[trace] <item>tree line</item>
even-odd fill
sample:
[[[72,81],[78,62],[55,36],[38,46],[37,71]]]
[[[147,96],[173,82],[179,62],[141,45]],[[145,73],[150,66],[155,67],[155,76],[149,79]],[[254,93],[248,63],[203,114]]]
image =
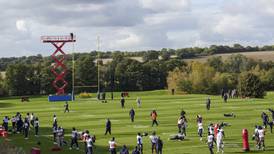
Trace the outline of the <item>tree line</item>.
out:
[[[222,89],[226,91],[234,89],[237,89],[240,95],[244,97],[255,97],[262,98],[265,94],[265,90],[274,90],[274,63],[271,61],[265,62],[258,60],[249,59],[242,55],[238,54],[236,55],[232,55],[226,59],[222,59],[222,57],[213,57],[208,59],[206,63],[194,62],[189,63],[185,66],[177,68],[170,72],[167,79],[169,89],[176,89],[188,93],[218,94],[220,94],[221,90]]]
[[[152,59],[147,59],[143,62],[135,60],[125,56],[119,52],[112,53],[112,61],[106,64],[99,60],[95,61],[101,53],[91,52],[92,53],[75,54],[75,74],[74,72],[75,90],[76,93],[85,92],[96,92],[98,87],[97,86],[98,79],[97,72],[98,74],[97,64],[100,68],[100,77],[99,79],[101,91],[130,91],[162,89],[167,88],[167,84],[166,79],[169,71],[171,71],[175,68],[186,64],[180,59],[164,59],[166,60],[155,59],[149,56]],[[43,57],[37,56],[38,60],[31,61],[25,60],[10,63],[5,70],[5,76],[0,76],[0,95],[16,95],[18,96],[25,95],[55,94],[55,91],[51,85],[51,84],[54,79],[54,76],[50,70],[54,63],[49,57]],[[67,94],[72,92],[72,55],[68,55],[66,63],[68,70],[66,77],[66,81],[69,83],[66,90]],[[57,70],[57,72],[61,72],[63,70]]]
[[[190,93],[199,93],[218,94],[221,88],[225,88],[230,89],[235,88],[239,88],[241,74],[251,73],[257,77],[263,83],[262,87],[266,90],[274,90],[273,77],[274,77],[273,62],[266,62],[249,59],[241,55],[233,55],[225,60],[220,57],[212,57],[204,64],[198,62],[188,63],[184,62],[184,58],[192,57],[187,54],[198,56],[204,54],[204,52],[213,54],[207,50],[215,51],[212,53],[244,51],[272,50],[272,46],[256,47],[243,47],[236,43],[233,47],[219,46],[211,46],[208,48],[187,48],[174,50],[165,48],[159,51],[153,50],[141,52],[123,52],[119,51],[111,52],[101,52],[93,51],[89,53],[76,53],[73,55],[75,60],[75,73],[74,77],[76,93],[85,92],[97,92],[98,72],[97,66],[100,65],[100,75],[99,82],[101,91],[127,91],[150,90],[169,88],[173,88]],[[0,74],[0,95],[29,95],[54,94],[55,92],[51,85],[54,78],[50,70],[53,64],[51,57],[44,57],[40,55],[35,56],[14,58],[0,58],[0,70],[5,72],[5,76]],[[68,68],[66,79],[69,84],[66,90],[67,94],[72,92],[72,55],[68,54],[66,64]],[[101,58],[112,58],[110,62],[104,64]],[[136,60],[131,57],[141,56],[142,60]],[[178,56],[172,57],[174,55]]]
[[[231,46],[225,45],[212,45],[208,47],[198,47],[180,48],[178,49],[164,48],[160,50],[137,51],[113,51],[115,52],[108,51],[104,52],[100,52],[100,57],[103,58],[111,58],[117,53],[121,54],[125,57],[143,57],[145,61],[147,58],[152,57],[156,58],[160,57],[164,59],[168,59],[172,56],[174,56],[180,59],[185,59],[197,57],[202,56],[206,56],[215,54],[228,53],[250,52],[259,51],[273,51],[274,49],[274,45],[257,46],[251,47],[253,46],[243,46],[239,44],[235,44]],[[42,57],[42,55],[38,54],[39,55],[26,57],[27,56],[20,57],[0,58],[0,71],[5,71],[8,65],[10,64],[14,64],[20,62],[22,62],[28,64],[38,62],[46,58],[46,59],[50,59],[50,57]],[[96,51],[93,51],[89,53],[91,56],[96,57],[97,53]],[[78,53],[77,52],[76,57],[87,55],[87,53]]]

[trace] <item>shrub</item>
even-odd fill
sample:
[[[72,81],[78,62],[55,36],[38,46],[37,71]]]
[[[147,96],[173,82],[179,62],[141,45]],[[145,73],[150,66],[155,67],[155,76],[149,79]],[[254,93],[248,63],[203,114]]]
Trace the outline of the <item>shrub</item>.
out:
[[[79,97],[82,98],[91,98],[92,96],[92,94],[91,93],[83,92],[79,94]]]

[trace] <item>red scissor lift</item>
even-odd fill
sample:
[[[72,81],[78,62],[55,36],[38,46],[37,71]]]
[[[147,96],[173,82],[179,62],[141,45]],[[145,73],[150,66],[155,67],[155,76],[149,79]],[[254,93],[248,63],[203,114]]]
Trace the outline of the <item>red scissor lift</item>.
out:
[[[48,97],[49,101],[69,101],[74,100],[74,95],[72,94],[66,94],[65,91],[66,86],[67,88],[68,83],[65,79],[65,77],[67,73],[68,70],[64,62],[66,59],[66,54],[62,49],[63,46],[67,43],[76,41],[75,37],[72,32],[70,35],[60,36],[42,36],[41,39],[43,43],[51,43],[56,49],[51,56],[55,63],[51,69],[51,72],[55,75],[55,79],[52,83],[52,86],[56,89],[56,93],[55,95],[51,95]]]

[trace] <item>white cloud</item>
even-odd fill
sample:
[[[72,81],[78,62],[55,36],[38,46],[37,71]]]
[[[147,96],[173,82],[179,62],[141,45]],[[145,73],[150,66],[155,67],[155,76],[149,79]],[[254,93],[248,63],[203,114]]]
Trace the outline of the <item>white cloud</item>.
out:
[[[261,12],[265,12],[271,14],[269,15],[274,15],[274,1],[272,0],[258,0],[256,4],[255,2],[257,8],[263,8],[259,10],[263,11]]]
[[[17,20],[16,23],[16,27],[18,31],[25,32],[29,29],[27,29],[26,21],[24,20]]]
[[[240,15],[233,16],[231,15],[223,15],[214,28],[213,26],[213,31],[214,31],[219,34],[226,36],[231,36],[242,35],[240,34],[251,32],[253,28],[252,25],[253,24],[249,21],[248,17]]]
[[[2,42],[0,45],[0,56],[19,56],[37,54],[50,55],[52,48],[50,45],[42,44],[39,39],[41,35],[66,35],[71,32],[75,33],[77,37],[76,50],[85,52],[96,49],[96,36],[100,35],[102,42],[102,50],[139,50],[169,48],[179,48],[193,46],[204,46],[214,44],[226,44],[241,43],[251,45],[258,45],[273,44],[274,28],[274,0],[232,0],[228,1],[224,0],[205,0],[201,1],[195,0],[139,0],[135,1],[123,0],[115,0],[111,1],[107,0],[50,0],[46,1],[42,0],[12,0],[10,1],[0,0],[0,8],[2,12],[0,15],[0,38]],[[71,45],[66,45],[68,51]]]
[[[117,40],[114,41],[110,43],[109,47],[114,50],[118,50],[122,48],[127,49],[132,48],[130,47],[135,47],[139,45],[140,42],[141,44],[141,37],[134,33],[127,31],[122,31],[118,34],[120,35],[115,37],[118,37]]]
[[[154,10],[152,11],[160,12],[171,11],[175,11],[189,9],[191,2],[190,0],[171,0],[173,1],[165,0],[140,0],[141,3],[144,8]]]

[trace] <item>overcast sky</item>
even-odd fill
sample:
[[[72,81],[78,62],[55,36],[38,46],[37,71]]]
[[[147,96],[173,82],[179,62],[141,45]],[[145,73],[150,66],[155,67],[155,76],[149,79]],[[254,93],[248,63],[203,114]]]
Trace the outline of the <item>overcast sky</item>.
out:
[[[213,44],[229,44],[239,43],[246,45],[266,45],[273,44],[274,24],[274,0],[0,0],[0,8],[1,12],[0,17],[0,57],[25,56],[41,54],[47,56],[52,52],[53,48],[48,44],[41,43],[40,38],[41,35],[67,35],[71,32],[75,33],[77,40],[75,46],[75,50],[82,52],[88,52],[96,49],[96,36],[100,36],[101,40],[101,47],[103,51],[112,50],[125,50],[129,51],[140,50],[168,48],[178,48],[194,46],[199,46],[203,47]],[[68,51],[72,49],[72,45],[66,45]]]

